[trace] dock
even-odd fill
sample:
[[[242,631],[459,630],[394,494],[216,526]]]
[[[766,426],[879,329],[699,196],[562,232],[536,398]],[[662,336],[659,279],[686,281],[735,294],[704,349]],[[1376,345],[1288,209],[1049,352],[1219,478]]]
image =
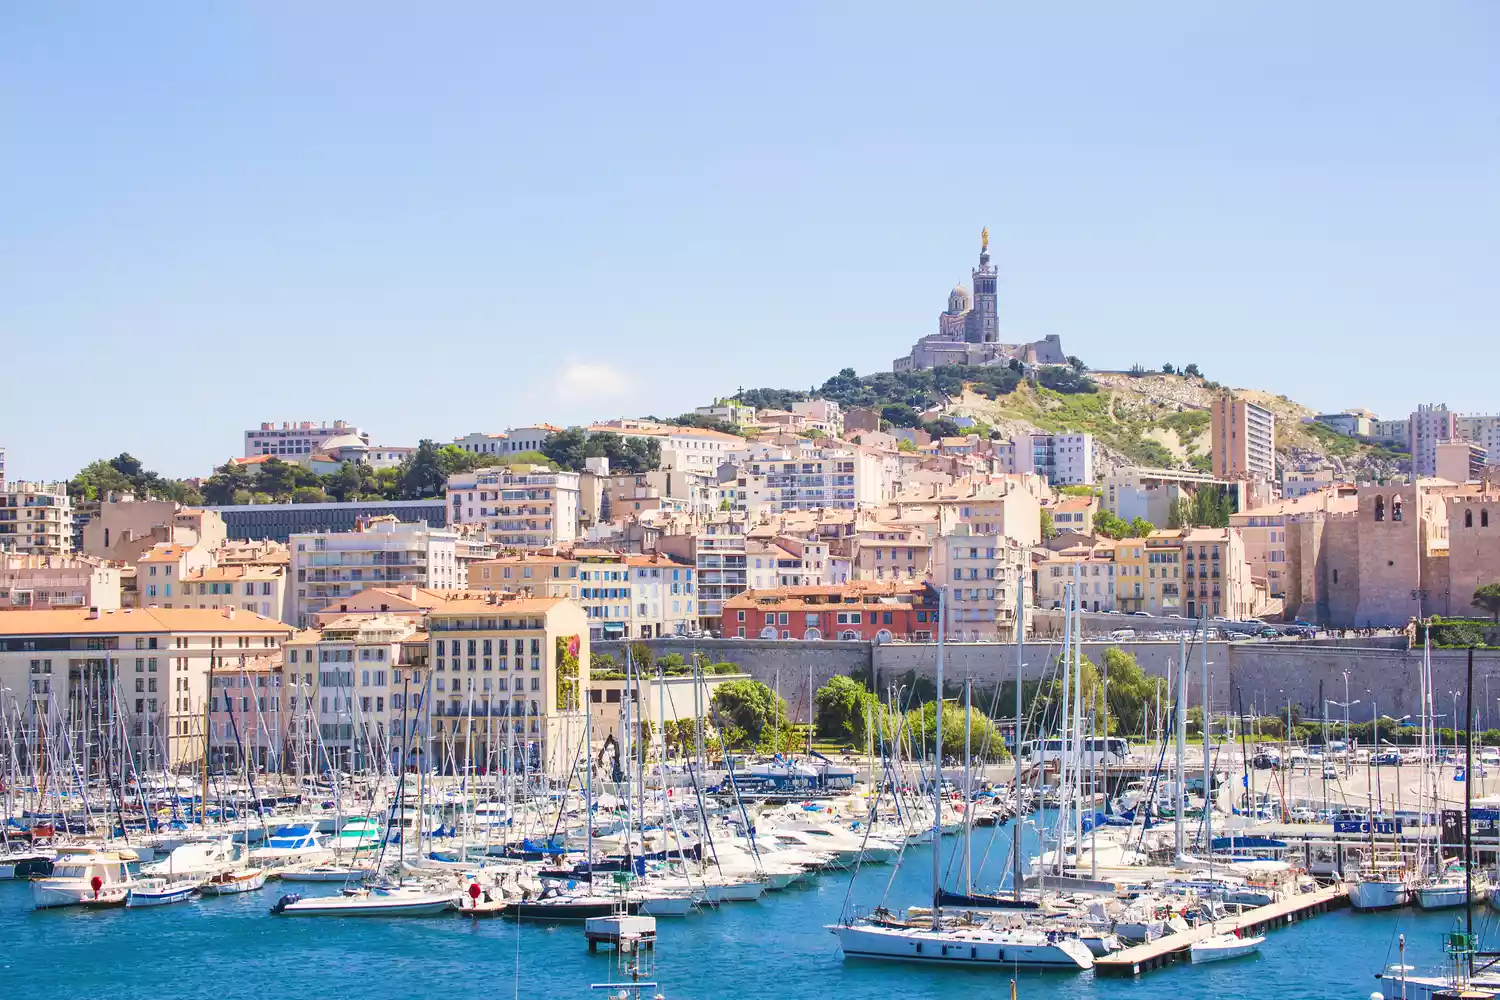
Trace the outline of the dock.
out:
[[[1182,932],[1166,934],[1154,941],[1139,945],[1096,959],[1094,967],[1097,973],[1134,976],[1180,961],[1188,961],[1190,945],[1198,941],[1219,934],[1238,932],[1244,935],[1255,935],[1267,930],[1288,925],[1348,904],[1347,889],[1341,882],[1306,893],[1302,893]]]

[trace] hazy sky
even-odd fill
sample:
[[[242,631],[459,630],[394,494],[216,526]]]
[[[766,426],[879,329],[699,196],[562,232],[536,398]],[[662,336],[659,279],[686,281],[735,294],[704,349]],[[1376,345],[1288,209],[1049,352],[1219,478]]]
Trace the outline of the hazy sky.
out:
[[[1500,3],[1408,2],[839,4],[155,3],[32,3],[0,10],[0,436],[13,478],[65,477],[90,459],[129,450],[166,475],[204,474],[240,449],[243,430],[267,419],[353,420],[390,445],[533,422],[681,411],[740,386],[808,387],[845,366],[876,372],[930,331],[952,285],[968,277],[986,224],[1000,273],[1003,339],[1061,334],[1065,348],[1096,367],[1198,362],[1210,378],[1284,393],[1311,406],[1403,414],[1425,400],[1472,412],[1499,410],[1494,355],[1500,306]]]

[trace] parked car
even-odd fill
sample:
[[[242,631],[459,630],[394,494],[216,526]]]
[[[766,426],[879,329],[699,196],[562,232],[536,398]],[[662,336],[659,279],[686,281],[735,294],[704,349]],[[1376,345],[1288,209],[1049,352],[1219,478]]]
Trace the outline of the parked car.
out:
[[[1399,752],[1392,750],[1379,752],[1373,755],[1370,759],[1370,763],[1377,766],[1400,766],[1403,762],[1402,758]]]
[[[1277,629],[1269,627],[1265,627],[1257,630],[1256,635],[1261,638],[1278,638],[1282,637],[1282,633]]]
[[[1325,763],[1322,770],[1322,780],[1337,780],[1341,775],[1338,767],[1331,763]]]
[[[1314,629],[1318,628],[1316,623],[1299,618],[1296,618],[1292,623],[1294,626],[1307,629]]]
[[[1149,613],[1142,611],[1131,612],[1131,616],[1140,617],[1152,617]]]
[[[1252,766],[1257,770],[1277,769],[1280,765],[1281,761],[1279,755],[1266,751],[1256,753],[1252,760]]]
[[[1311,823],[1316,821],[1316,813],[1312,809],[1305,807],[1295,807],[1290,812],[1290,820],[1294,823]]]

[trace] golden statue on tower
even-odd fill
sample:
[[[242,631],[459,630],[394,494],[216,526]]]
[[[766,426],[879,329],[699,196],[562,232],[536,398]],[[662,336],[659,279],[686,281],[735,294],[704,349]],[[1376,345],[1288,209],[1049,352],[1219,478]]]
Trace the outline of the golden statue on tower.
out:
[[[982,252],[988,250],[988,229],[986,227],[982,229]]]

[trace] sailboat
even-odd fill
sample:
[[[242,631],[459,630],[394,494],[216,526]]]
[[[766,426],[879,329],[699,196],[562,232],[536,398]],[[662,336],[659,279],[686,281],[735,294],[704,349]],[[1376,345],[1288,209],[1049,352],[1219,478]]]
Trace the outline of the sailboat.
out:
[[[947,613],[945,588],[939,588],[939,613],[936,680],[938,704],[932,783],[932,905],[929,919],[917,921],[899,920],[882,908],[867,918],[846,919],[828,928],[838,939],[845,957],[1010,968],[1020,966],[1082,970],[1094,967],[1094,956],[1084,944],[1072,937],[1044,930],[996,928],[975,921],[970,917],[944,922],[941,903],[941,843],[943,816],[942,747],[942,702]]]

